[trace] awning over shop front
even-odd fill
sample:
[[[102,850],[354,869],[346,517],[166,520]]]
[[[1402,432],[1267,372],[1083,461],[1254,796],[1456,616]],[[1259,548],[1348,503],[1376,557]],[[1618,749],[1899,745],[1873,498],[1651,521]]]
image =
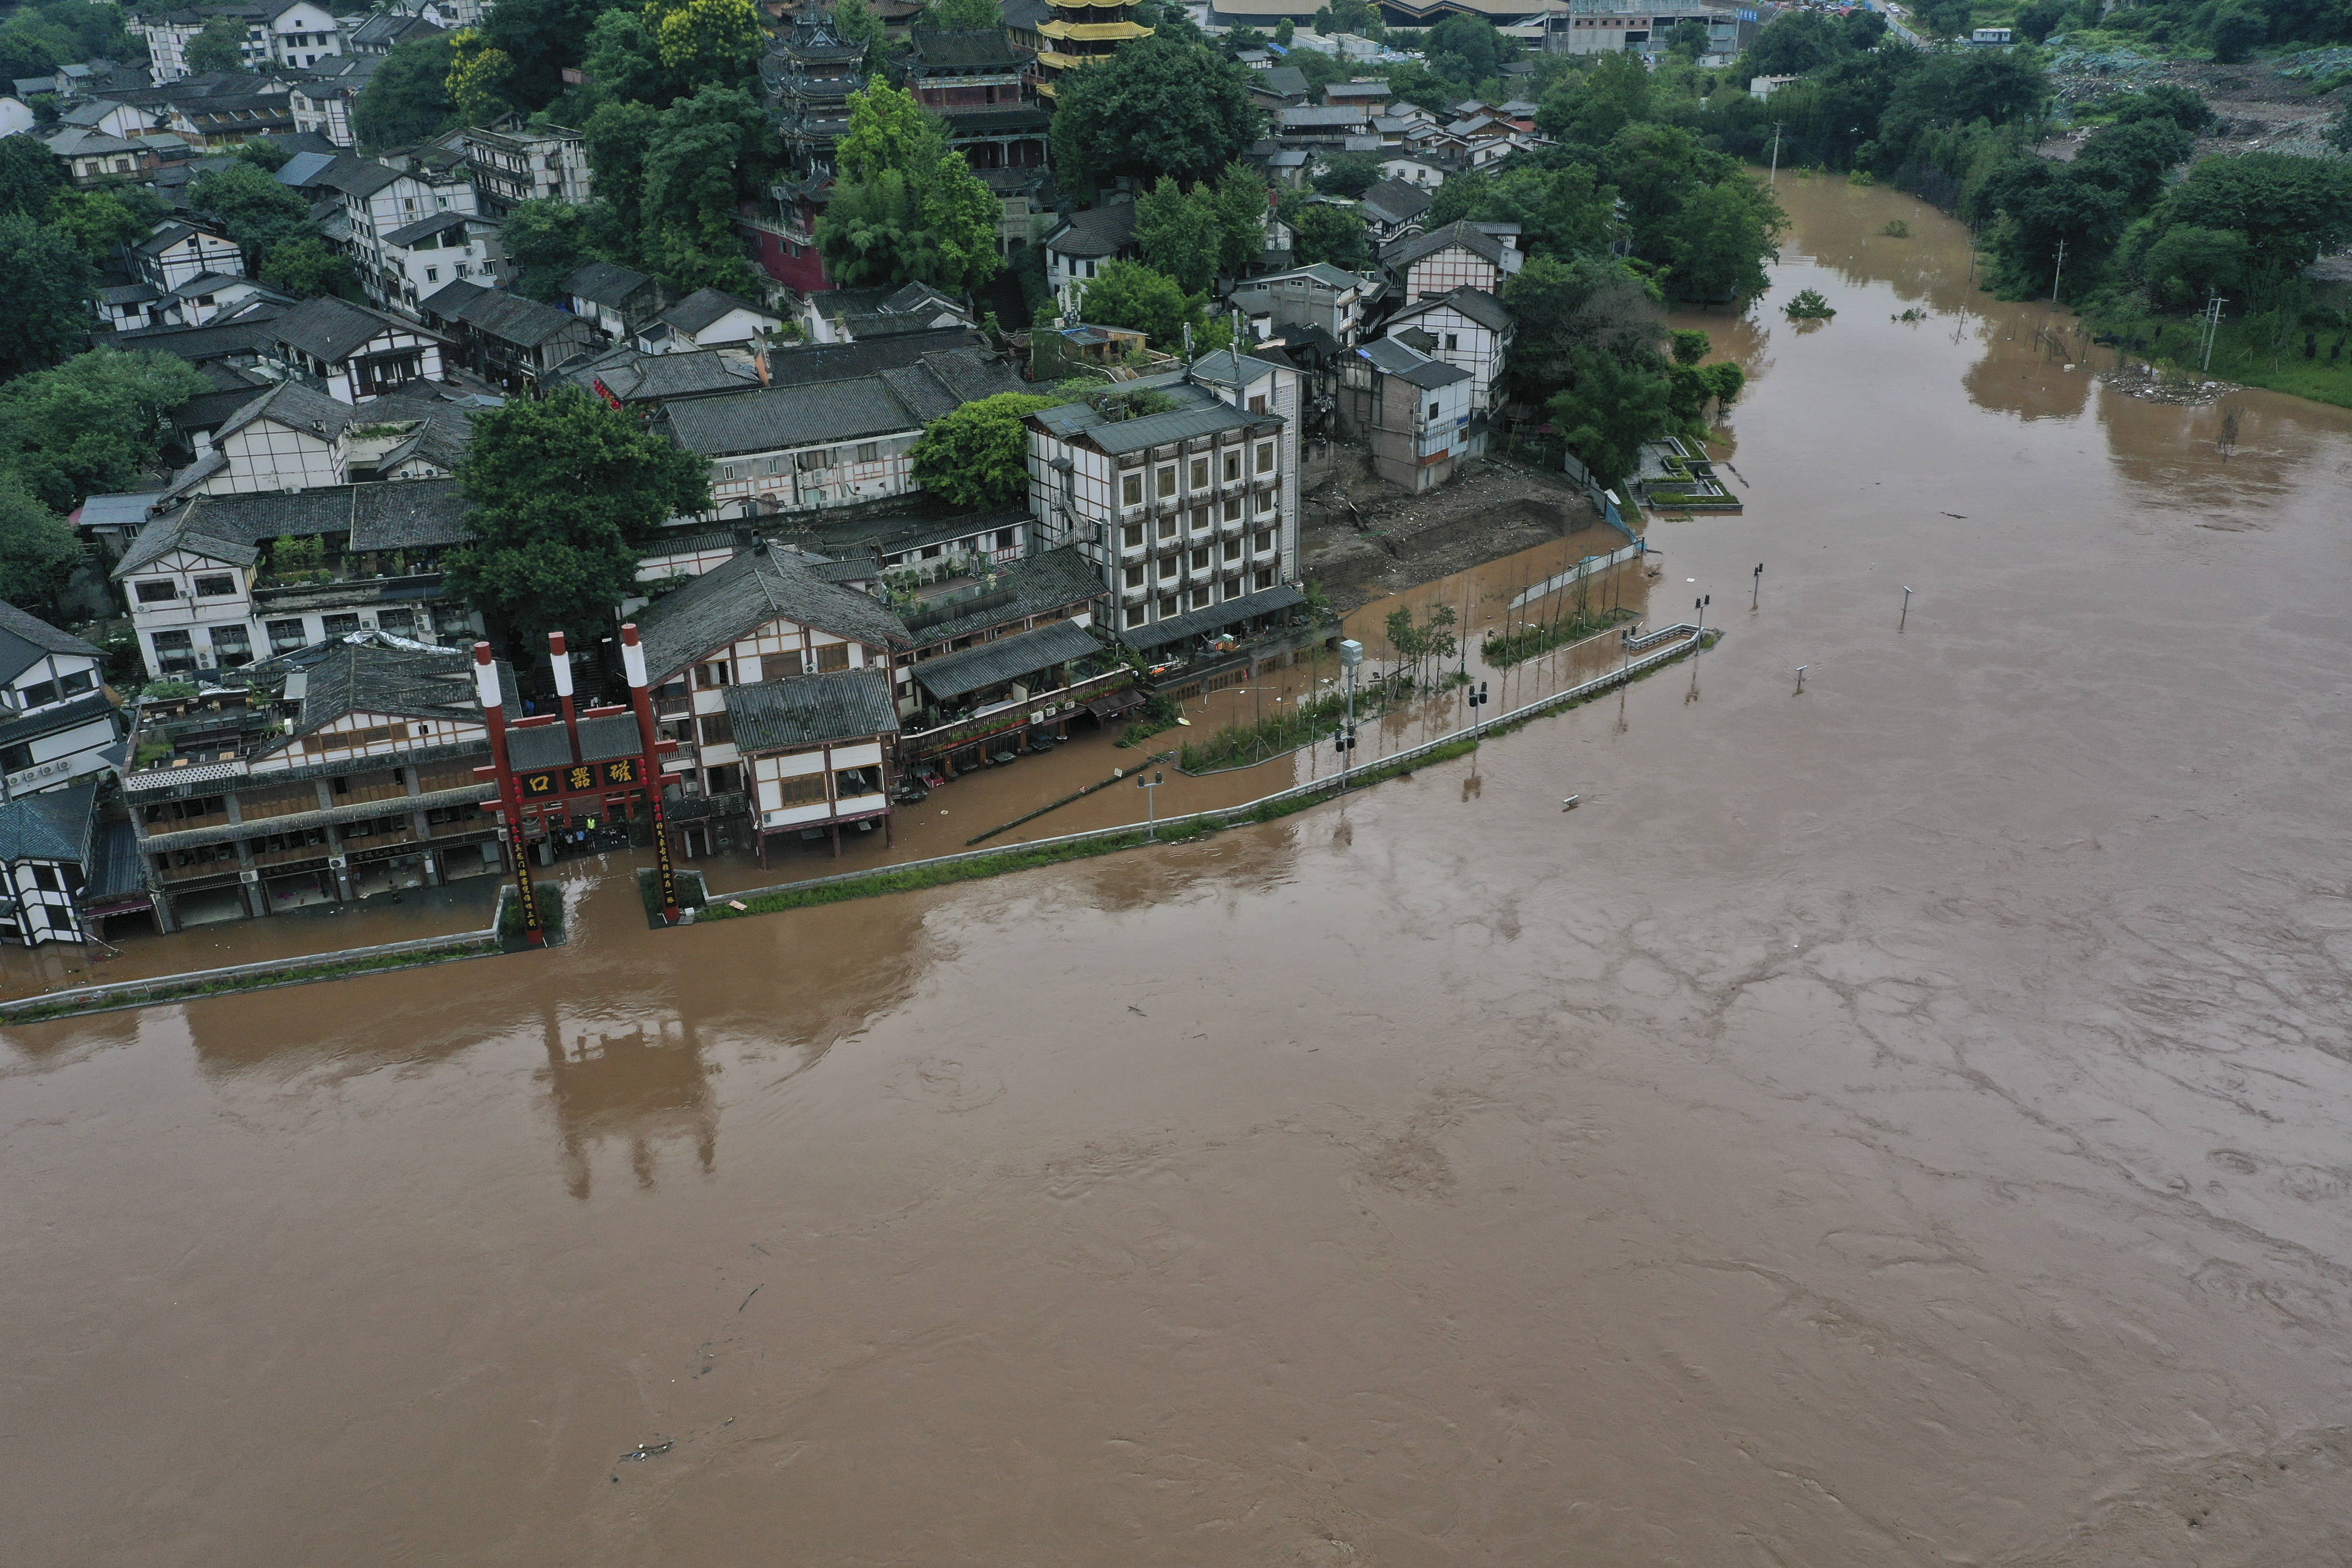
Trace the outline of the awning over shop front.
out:
[[[1143,705],[1144,695],[1132,686],[1085,703],[1085,710],[1100,722],[1106,723]]]
[[[1131,648],[1147,652],[1177,643],[1192,637],[1211,633],[1256,616],[1295,607],[1305,602],[1305,594],[1298,586],[1286,584],[1259,591],[1203,609],[1117,632],[1120,641]]]
[[[936,700],[946,702],[1102,652],[1101,646],[1087,630],[1070,621],[1058,621],[1036,629],[919,663],[912,670],[915,678]]]

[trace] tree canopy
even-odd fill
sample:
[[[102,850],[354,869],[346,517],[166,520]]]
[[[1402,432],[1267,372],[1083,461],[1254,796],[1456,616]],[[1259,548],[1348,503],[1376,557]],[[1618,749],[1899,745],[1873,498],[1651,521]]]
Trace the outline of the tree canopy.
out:
[[[587,639],[612,622],[614,605],[633,590],[639,547],[668,518],[710,509],[708,466],[699,456],[642,429],[635,420],[580,391],[567,389],[543,401],[517,401],[476,416],[470,448],[457,473],[468,503],[475,540],[451,557],[446,573],[452,589],[501,632],[510,646],[532,646],[549,630],[562,629]]]
[[[1187,293],[1175,280],[1139,262],[1118,260],[1104,265],[1097,276],[1086,285],[1078,305],[1082,319],[1093,324],[1121,327],[1143,332],[1151,346],[1166,352],[1180,351],[1186,325],[1199,327],[1204,319],[1202,297]]]
[[[953,293],[965,293],[1002,269],[998,241],[1001,204],[960,154],[949,146],[944,123],[908,92],[878,80],[849,97],[851,120],[838,152],[840,175],[815,235],[830,276],[848,285],[920,281]]]
[[[244,50],[247,38],[247,23],[240,16],[215,16],[205,22],[200,32],[185,46],[185,59],[191,73],[199,75],[245,70]]]
[[[1051,134],[1053,163],[1066,189],[1084,190],[1088,183],[1119,174],[1171,175],[1186,182],[1213,177],[1259,136],[1265,118],[1251,99],[1246,68],[1204,47],[1156,36],[1129,43],[1108,57],[1061,76]]]
[[[6,583],[6,600],[21,608],[42,610],[50,607],[83,556],[73,528],[12,472],[0,471],[0,582]]]
[[[99,349],[0,386],[0,467],[16,475],[44,504],[60,512],[71,510],[90,494],[123,490],[153,468],[161,455],[166,415],[209,385],[187,362],[167,354]]]
[[[15,375],[54,363],[88,339],[91,325],[89,307],[98,277],[89,259],[68,235],[22,215],[0,216],[0,375]]]
[[[361,93],[353,110],[353,131],[363,146],[383,149],[415,144],[456,124],[458,107],[446,84],[456,63],[451,35],[440,33],[401,42],[386,55]]]
[[[237,244],[245,253],[248,266],[257,267],[261,258],[282,244],[317,238],[304,198],[252,163],[240,162],[198,178],[188,190],[191,206],[215,219],[224,236]]]
[[[1027,414],[1055,404],[1054,398],[1007,392],[965,404],[931,422],[909,453],[915,478],[925,491],[958,507],[975,509],[1001,507],[1018,500],[1026,491],[1028,439],[1024,419]]]

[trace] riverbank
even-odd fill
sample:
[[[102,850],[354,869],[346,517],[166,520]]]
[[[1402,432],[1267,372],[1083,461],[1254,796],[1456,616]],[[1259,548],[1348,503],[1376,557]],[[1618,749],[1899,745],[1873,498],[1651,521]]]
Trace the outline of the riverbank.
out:
[[[2210,366],[2205,364],[2201,346],[2201,325],[2196,319],[2087,308],[2081,323],[2083,336],[2118,339],[2131,357],[2160,363],[2183,375],[2259,388],[2338,407],[2352,406],[2352,287],[2341,284],[2326,286],[2314,292],[2313,307],[2328,312],[2334,324],[2305,326],[2298,319],[2283,329],[2276,315],[2223,319],[2214,339]],[[2085,355],[2116,353],[2115,347],[2086,348]]]

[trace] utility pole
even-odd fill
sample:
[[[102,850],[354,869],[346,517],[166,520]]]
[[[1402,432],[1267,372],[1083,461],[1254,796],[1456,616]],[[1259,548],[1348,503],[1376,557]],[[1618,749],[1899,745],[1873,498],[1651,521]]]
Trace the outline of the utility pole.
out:
[[[1347,726],[1339,741],[1338,749],[1341,758],[1340,789],[1345,793],[1352,760],[1352,751],[1356,744],[1356,727],[1353,716],[1353,707],[1358,669],[1363,661],[1364,652],[1361,642],[1348,638],[1339,643],[1339,650],[1347,680]]]
[[[1148,824],[1148,840],[1156,841],[1156,798],[1152,792],[1164,782],[1164,773],[1155,773],[1148,781],[1139,772],[1137,776],[1137,784],[1147,795]]]
[[[2059,298],[2059,289],[2063,277],[2063,270],[2067,244],[2063,239],[2058,242],[2054,272],[2051,312],[2045,314],[2045,334],[2049,327]]]
[[[1763,564],[1759,562],[1754,570],[1751,591],[1751,612],[1757,609],[1759,597],[1760,593],[1760,579],[1764,570]]]
[[[2218,325],[2222,307],[2226,302],[2217,292],[2210,296],[2201,324],[2201,340],[2200,375],[2208,373],[2214,340],[2218,334]]]
[[[1776,122],[1774,138],[1772,142],[1770,172],[1767,183],[1777,184],[1777,162],[1781,131],[1785,122]]]

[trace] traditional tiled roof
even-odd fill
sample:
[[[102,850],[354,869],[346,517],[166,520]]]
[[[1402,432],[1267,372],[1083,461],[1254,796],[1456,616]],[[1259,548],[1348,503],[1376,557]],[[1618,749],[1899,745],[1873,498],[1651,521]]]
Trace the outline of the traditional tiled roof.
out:
[[[916,429],[964,402],[1021,387],[1021,381],[1002,361],[971,349],[923,356],[916,364],[851,379],[793,384],[683,401],[666,406],[660,423],[678,444],[706,457],[761,452],[863,438]]]
[[[1399,180],[1386,179],[1365,190],[1359,200],[1365,208],[1384,223],[1403,223],[1417,218],[1433,204],[1434,195],[1427,189]]]
[[[1110,256],[1133,245],[1138,212],[1132,203],[1096,208],[1075,214],[1045,241],[1048,248],[1055,253],[1081,258]]]
[[[1464,286],[1439,296],[1425,298],[1400,312],[1397,319],[1402,320],[1435,308],[1447,308],[1493,330],[1507,330],[1513,324],[1513,317],[1499,298],[1486,292]]]
[[[912,667],[915,679],[937,699],[947,702],[1034,672],[1100,653],[1102,647],[1087,629],[1066,620],[922,662]]]
[[[195,496],[178,510],[148,522],[113,571],[118,579],[140,570],[170,551],[184,549],[236,565],[249,564],[258,559],[260,544],[276,538],[348,534],[351,551],[414,549],[460,542],[469,538],[465,504],[455,479],[422,479],[322,487],[297,492]]]
[[[16,718],[0,727],[0,747],[16,746],[44,736],[70,730],[114,711],[113,701],[102,688],[59,706]]]
[[[454,228],[462,228],[469,223],[488,223],[477,214],[453,211],[435,214],[391,231],[383,236],[384,243],[404,247],[412,246],[419,239]]]
[[[62,631],[5,601],[0,600],[0,682],[7,682],[44,656],[56,653],[103,658],[103,652],[81,639]]]
[[[650,673],[656,684],[773,620],[787,619],[840,637],[876,646],[906,647],[908,639],[903,623],[885,607],[860,592],[824,581],[788,552],[773,548],[746,551],[647,605],[636,617]]]
[[[356,412],[351,407],[299,383],[281,382],[247,402],[215,429],[213,444],[263,418],[329,441],[352,423]]]
[[[912,63],[917,69],[949,70],[1014,69],[1019,63],[1001,27],[946,29],[919,27],[910,30],[908,37]]]
[[[1117,632],[1118,641],[1139,651],[1160,648],[1191,636],[1214,632],[1249,617],[1297,606],[1306,601],[1302,590],[1295,585],[1284,584],[1200,610]]]
[[[1013,562],[1001,570],[994,589],[976,599],[944,607],[943,619],[910,619],[908,632],[919,647],[948,643],[985,629],[1076,606],[1102,596],[1105,591],[1099,573],[1083,559],[1076,546],[1066,546]]]
[[[1206,390],[1180,380],[1151,378],[1143,383],[1129,382],[1118,390],[1131,390],[1141,383],[1183,402],[1186,406],[1136,418],[1111,420],[1090,403],[1079,402],[1041,411],[1031,416],[1053,434],[1066,440],[1085,440],[1106,453],[1117,455],[1189,439],[1223,430],[1279,425],[1278,415],[1246,413],[1207,394]]]
[[[749,755],[866,737],[897,734],[899,728],[888,672],[879,668],[860,668],[731,686],[726,689],[725,702],[738,751]]]
[[[0,865],[32,860],[80,864],[89,859],[95,836],[97,782],[93,780],[58,789],[32,793],[0,805]]]
[[[309,734],[352,714],[383,714],[482,724],[470,659],[463,650],[412,650],[358,641],[327,644],[323,654],[307,665],[308,678],[293,737]]]
[[[433,336],[423,328],[333,297],[320,297],[306,300],[283,313],[271,329],[277,340],[329,364],[341,363],[372,339],[388,330],[402,330],[427,337]]]
[[[1384,246],[1379,257],[1383,265],[1400,270],[1424,257],[1457,246],[1495,263],[1499,267],[1508,267],[1504,258],[1508,249],[1497,239],[1467,221],[1458,222]]]
[[[485,290],[455,311],[455,319],[484,334],[508,343],[535,347],[576,329],[586,329],[581,318],[527,298],[498,290]]]
[[[625,403],[753,390],[759,386],[755,371],[709,350],[673,354],[654,354],[623,345],[586,361],[572,361],[561,377],[566,383],[592,392],[599,382],[609,394]]]
[[[1396,376],[1428,391],[1470,378],[1468,371],[1428,356],[1395,338],[1384,338],[1360,346],[1356,351],[1385,374]]]
[[[650,277],[611,262],[593,261],[575,268],[561,285],[564,293],[619,309],[639,291],[655,282]]]
[[[700,332],[735,310],[744,310],[771,320],[775,319],[760,307],[718,289],[706,287],[696,291],[661,313],[658,319],[690,336]]]

